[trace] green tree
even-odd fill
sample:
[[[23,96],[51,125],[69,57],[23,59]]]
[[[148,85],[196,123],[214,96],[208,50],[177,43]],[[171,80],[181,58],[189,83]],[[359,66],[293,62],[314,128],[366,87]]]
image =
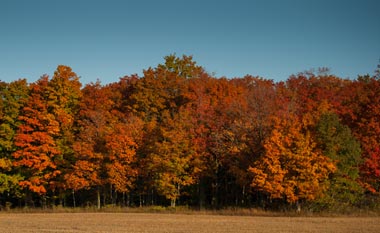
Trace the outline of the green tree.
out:
[[[178,57],[177,58],[175,54],[172,54],[165,57],[165,64],[159,64],[158,67],[169,72],[171,72],[175,74],[175,75],[186,79],[191,78],[197,78],[206,71],[200,66],[196,65],[196,62],[194,61],[192,56],[189,56],[183,55],[182,58]]]
[[[353,205],[363,193],[363,190],[357,181],[359,177],[359,167],[362,162],[360,144],[353,136],[349,128],[341,123],[338,116],[333,113],[324,113],[316,126],[317,140],[318,144],[324,155],[330,158],[336,164],[337,170],[330,177],[330,186],[326,194],[322,200],[331,205],[337,204],[335,207],[343,205]]]
[[[8,193],[13,192],[19,188],[18,184],[22,177],[20,173],[16,170],[14,168],[12,164],[13,160],[12,154],[16,149],[14,142],[14,137],[20,123],[18,117],[22,108],[23,108],[28,97],[29,88],[25,79],[21,79],[10,83],[0,82],[0,194],[6,192]]]

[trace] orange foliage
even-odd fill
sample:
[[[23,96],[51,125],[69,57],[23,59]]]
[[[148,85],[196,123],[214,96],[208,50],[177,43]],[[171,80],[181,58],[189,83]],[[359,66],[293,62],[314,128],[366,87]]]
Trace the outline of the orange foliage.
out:
[[[361,144],[363,160],[360,181],[362,185],[374,192],[380,191],[380,122],[380,82],[378,78],[365,76],[353,81],[324,74],[301,73],[290,77],[287,81],[276,83],[272,80],[249,76],[234,79],[216,78],[208,74],[187,55],[180,58],[171,55],[164,58],[166,63],[144,70],[142,78],[135,76],[121,78],[119,82],[103,86],[99,82],[88,84],[82,89],[78,77],[70,67],[59,65],[51,80],[45,75],[26,90],[25,80],[16,85],[10,94],[9,87],[1,81],[0,116],[0,172],[26,177],[19,184],[33,192],[43,195],[52,191],[64,196],[67,190],[97,189],[99,198],[101,190],[111,189],[110,196],[121,193],[137,192],[142,197],[149,192],[167,197],[174,205],[184,187],[193,192],[208,192],[204,199],[209,199],[211,205],[218,205],[218,198],[223,197],[226,203],[233,199],[240,203],[262,193],[272,198],[285,200],[290,203],[315,199],[326,190],[336,168],[333,162],[321,153],[323,141],[316,145],[317,125],[322,114],[334,113],[342,124],[348,126]]]
[[[288,202],[292,203],[298,200],[312,200],[322,194],[327,187],[326,182],[329,174],[335,171],[335,166],[333,162],[321,154],[321,152],[315,149],[315,145],[309,133],[302,133],[302,126],[293,115],[286,119],[276,119],[275,127],[271,135],[265,143],[265,154],[250,167],[249,171],[253,174],[252,187],[256,188],[266,193],[272,198],[285,198]]]
[[[14,160],[14,165],[17,167],[24,167],[24,171],[27,171],[27,174],[33,174],[33,176],[27,178],[27,180],[19,182],[21,186],[29,188],[30,190],[39,194],[45,194],[47,186],[52,184],[54,178],[61,173],[57,168],[56,159],[61,153],[54,139],[54,138],[60,131],[59,124],[56,120],[53,114],[49,113],[50,103],[45,95],[47,89],[48,79],[47,77],[42,77],[39,81],[31,86],[31,93],[25,107],[22,111],[19,118],[22,123],[15,137],[15,144],[19,149],[13,153]]]

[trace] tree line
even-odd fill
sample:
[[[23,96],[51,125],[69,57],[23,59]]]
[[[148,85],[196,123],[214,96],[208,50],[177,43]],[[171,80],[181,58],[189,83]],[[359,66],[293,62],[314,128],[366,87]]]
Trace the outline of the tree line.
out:
[[[340,78],[325,72],[305,72],[290,76],[286,81],[275,82],[269,79],[248,75],[242,78],[217,78],[208,73],[189,56],[168,55],[163,64],[144,70],[142,76],[134,75],[122,77],[118,82],[102,85],[99,81],[82,86],[78,76],[67,66],[59,65],[52,77],[45,75],[31,84],[25,79],[0,83],[0,205],[44,207],[58,205],[69,207],[118,205],[123,206],[168,205],[173,207],[177,204],[203,208],[219,208],[231,206],[272,208],[308,204],[317,209],[329,209],[347,207],[377,206],[380,180],[380,76],[378,72],[373,75],[363,75],[353,80]]]

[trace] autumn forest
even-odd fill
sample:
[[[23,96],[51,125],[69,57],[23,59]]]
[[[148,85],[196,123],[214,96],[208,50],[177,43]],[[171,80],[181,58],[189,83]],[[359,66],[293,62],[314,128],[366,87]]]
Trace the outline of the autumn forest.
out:
[[[301,205],[316,211],[340,208],[379,208],[380,175],[380,73],[359,76],[355,79],[346,79],[334,76],[324,69],[296,74],[281,82],[248,75],[241,78],[218,78],[208,73],[189,56],[168,55],[157,67],[145,69],[142,75],[125,76],[117,82],[104,85],[99,81],[82,86],[79,76],[69,67],[60,65],[51,77],[45,75],[32,84],[23,78],[9,83],[0,81],[0,209],[23,207],[49,208],[55,206],[71,207],[142,206],[157,205],[174,207],[179,204],[196,208],[255,207],[267,209],[290,208]]]

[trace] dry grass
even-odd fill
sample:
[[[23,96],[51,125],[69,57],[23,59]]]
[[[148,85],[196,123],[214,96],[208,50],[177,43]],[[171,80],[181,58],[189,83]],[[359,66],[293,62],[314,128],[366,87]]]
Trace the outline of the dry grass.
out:
[[[201,232],[218,232],[222,233],[231,232],[248,232],[252,233],[257,232],[263,233],[284,232],[319,232],[349,233],[360,232],[380,232],[380,218],[376,217],[269,217],[239,216],[203,215],[135,213],[25,213],[0,213],[0,231],[4,233],[52,232],[93,232],[97,233],[104,232],[118,233],[125,232],[134,232],[138,233],[149,232],[161,233],[166,232],[190,233]]]

